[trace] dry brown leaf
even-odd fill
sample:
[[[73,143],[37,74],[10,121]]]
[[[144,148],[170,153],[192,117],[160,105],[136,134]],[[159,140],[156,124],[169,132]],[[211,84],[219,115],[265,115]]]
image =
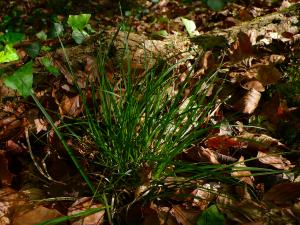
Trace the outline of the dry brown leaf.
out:
[[[205,148],[201,147],[201,150],[197,153],[201,156],[200,157],[203,161],[207,161],[213,164],[220,164],[219,160],[218,162],[218,157],[216,153],[213,151],[207,148]]]
[[[36,118],[38,119],[34,119],[35,126],[36,128],[37,134],[42,131],[47,131],[47,121],[46,123],[43,119],[39,118]]]
[[[236,201],[231,197],[227,197],[223,195],[224,196],[219,196],[217,200],[217,205],[218,207],[230,220],[238,222],[238,224],[244,224],[256,222],[261,222],[264,214],[265,210],[262,205],[257,203],[250,199],[245,199],[241,201]]]
[[[261,97],[261,93],[256,90],[253,88],[247,92],[237,104],[235,104],[234,108],[240,111],[241,111],[246,114],[252,114],[255,110],[257,107]]]
[[[0,189],[0,224],[2,225],[11,224],[11,219],[10,215],[13,213],[14,209],[27,203],[27,199],[26,196],[10,188],[2,188],[4,189]]]
[[[88,197],[83,197],[72,204],[72,205],[68,210],[68,214],[69,216],[83,211],[92,208],[103,208],[103,205],[99,204],[96,204],[92,202],[92,198]],[[104,219],[105,210],[102,210],[94,214],[88,216],[82,219],[72,222],[72,225],[99,225],[103,223]]]
[[[61,212],[60,214],[56,209],[50,209],[43,206],[38,206],[35,208],[30,210],[26,209],[23,209],[17,212],[14,216],[13,220],[12,225],[25,225],[23,224],[30,225],[35,225],[42,222],[52,219],[62,216]],[[60,223],[63,224],[67,224],[65,223]]]
[[[285,61],[285,56],[283,55],[272,54],[271,56],[270,54],[269,60],[272,64],[281,63]]]
[[[281,73],[274,65],[270,64],[271,65],[260,65],[257,72],[256,79],[260,81],[264,86],[276,83],[280,79],[282,75]]]
[[[244,158],[242,155],[239,160],[239,163],[235,164],[233,168],[232,169],[234,172],[231,173],[232,176],[237,178],[241,181],[247,184],[248,184],[253,187],[253,181],[254,179],[252,175],[251,177],[251,172],[248,170],[246,170],[242,169],[247,167],[244,162]]]
[[[299,202],[300,194],[300,182],[295,182],[297,183],[286,183],[278,184],[274,186],[268,191],[264,194],[263,200],[280,206],[285,206],[293,204],[295,202]]]
[[[158,218],[160,222],[161,225],[179,225],[175,218],[174,217],[170,212],[171,209],[168,207],[157,207]]]
[[[255,89],[256,91],[260,92],[264,92],[265,90],[264,85],[263,87],[262,83],[257,80],[252,80],[250,81],[249,81],[244,84],[242,84],[242,87],[247,90]]]
[[[294,167],[289,160],[286,159],[280,155],[270,155],[266,153],[261,152],[259,151],[257,155],[258,160],[261,162],[265,164],[271,165],[278,169],[287,170]]]
[[[5,186],[7,186],[11,185],[12,181],[14,175],[9,171],[8,163],[8,159],[7,159],[5,154],[4,151],[0,150],[0,183]]]
[[[240,141],[247,143],[248,147],[246,148],[259,151],[264,151],[262,152],[269,151],[275,148],[286,148],[285,145],[280,142],[276,139],[269,136],[265,134],[261,134],[251,133],[246,132],[242,134],[237,136],[236,138],[240,139]]]
[[[66,115],[74,117],[78,116],[82,111],[83,107],[80,101],[80,98],[78,94],[77,96],[70,98],[68,96],[64,96],[62,101],[59,106],[60,110],[60,112],[62,115]]]
[[[10,88],[9,88],[5,85],[4,84],[2,80],[0,78],[0,100],[5,97],[13,97],[17,96],[17,92],[14,90]]]
[[[232,61],[240,61],[245,58],[251,56],[253,51],[252,46],[252,42],[251,44],[250,38],[247,34],[243,32],[239,32],[238,36],[238,40],[234,43],[231,49],[231,53],[232,52],[230,57]]]
[[[206,51],[200,63],[200,65],[204,70],[205,71],[212,68],[216,65],[216,62],[214,57],[212,53],[212,51]]]
[[[172,205],[171,213],[176,219],[179,224],[186,225],[192,225],[196,224],[197,218],[198,218],[200,214],[200,210],[188,210],[183,207],[184,206],[178,205]]]
[[[161,225],[162,223],[160,221],[158,213],[158,209],[156,205],[152,203],[150,206],[147,206],[143,208],[143,223],[140,225]]]

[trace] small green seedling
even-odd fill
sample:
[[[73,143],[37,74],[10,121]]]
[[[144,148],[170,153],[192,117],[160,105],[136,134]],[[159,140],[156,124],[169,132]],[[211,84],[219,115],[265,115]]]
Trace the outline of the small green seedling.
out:
[[[72,28],[73,32],[72,33],[72,37],[77,44],[80,44],[84,42],[85,38],[89,36],[89,33],[95,32],[94,31],[88,23],[91,16],[91,14],[80,14],[78,15],[69,15],[68,22],[67,20],[68,25]]]
[[[54,66],[53,67],[53,62],[48,57],[44,57],[41,59],[41,63],[45,66],[46,70],[52,74],[57,77],[58,75],[59,77],[60,73],[58,69]]]

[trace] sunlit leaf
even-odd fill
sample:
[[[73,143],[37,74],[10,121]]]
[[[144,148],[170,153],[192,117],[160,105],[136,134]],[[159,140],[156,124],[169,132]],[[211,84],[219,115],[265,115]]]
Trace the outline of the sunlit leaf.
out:
[[[186,19],[182,17],[181,19],[190,37],[194,36],[193,35],[193,33],[196,29],[196,25],[194,21]]]
[[[62,24],[58,23],[54,23],[54,26],[52,32],[55,34],[53,35],[54,37],[59,36],[63,33],[64,29]]]
[[[85,31],[81,31],[77,29],[75,29],[72,33],[72,37],[75,41],[78,45],[79,44],[83,43],[86,37],[89,36]]]
[[[46,40],[47,38],[47,34],[43,31],[41,31],[36,34],[37,38],[39,38],[41,40]]]
[[[91,14],[82,14],[78,15],[69,15],[68,21],[67,22],[70,27],[74,30],[74,29],[78,29],[78,30],[82,31],[88,23],[89,20],[91,16]]]
[[[7,46],[6,44],[4,50],[0,52],[0,63],[2,63],[14,61],[19,59],[19,57],[16,51],[12,46],[11,44],[7,44]]]
[[[18,91],[20,95],[21,95],[24,97],[30,96],[33,82],[33,69],[32,67],[33,63],[34,62],[30,61],[19,69],[11,76],[5,78],[4,81],[5,85],[13,89]]]

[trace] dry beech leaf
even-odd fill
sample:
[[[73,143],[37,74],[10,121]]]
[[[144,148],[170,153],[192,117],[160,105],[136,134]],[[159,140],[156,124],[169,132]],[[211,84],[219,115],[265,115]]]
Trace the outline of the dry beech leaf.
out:
[[[231,220],[238,222],[238,224],[246,224],[250,222],[260,222],[262,219],[265,212],[265,210],[262,205],[257,203],[250,199],[244,199],[241,201],[234,201],[232,197],[220,196],[219,196],[217,200],[217,205],[221,212],[225,213],[227,217]]]
[[[255,110],[257,107],[261,97],[261,93],[256,90],[252,88],[252,89],[249,90],[235,106],[234,106],[237,110],[241,111],[246,114],[252,114]]]
[[[209,51],[205,52],[205,53],[201,61],[201,66],[205,71],[214,67],[216,63],[214,57],[212,53],[212,51]]]
[[[70,98],[68,96],[64,96],[62,101],[60,104],[59,109],[60,107],[60,112],[62,115],[66,115],[74,117],[78,116],[82,111],[83,107],[80,101],[80,98],[77,94],[77,96]]]
[[[247,184],[248,184],[253,187],[253,176],[251,176],[251,172],[248,170],[242,169],[247,167],[244,162],[244,158],[242,155],[239,160],[239,163],[235,164],[233,168],[232,169],[234,172],[231,173],[231,176],[238,178],[241,181]]]
[[[246,132],[242,134],[237,136],[236,138],[243,142],[247,143],[247,148],[253,149],[259,151],[268,151],[274,148],[285,148],[287,147],[276,139],[269,136],[265,134],[261,134],[251,133]]]
[[[300,194],[300,182],[296,182],[294,183],[284,183],[275,185],[268,191],[264,194],[263,199],[264,201],[272,203],[280,206],[289,205],[293,204],[295,202],[299,202]]]
[[[161,225],[162,223],[160,221],[158,213],[158,209],[156,205],[152,204],[150,205],[152,206],[147,206],[143,208],[143,223],[140,225]]]
[[[3,185],[8,186],[6,185],[11,185],[12,181],[14,175],[9,171],[8,163],[8,159],[7,159],[5,154],[4,152],[0,150],[0,183]]]
[[[284,158],[280,155],[269,155],[265,153],[259,151],[257,155],[258,160],[263,163],[266,164],[271,165],[276,168],[279,169],[285,170],[289,170],[290,168],[294,167],[289,160],[288,160]]]
[[[69,216],[83,211],[92,208],[100,208],[104,207],[100,204],[96,204],[92,202],[92,198],[88,197],[83,197],[72,204],[72,205],[68,210],[68,214]],[[103,224],[104,218],[105,210],[102,210],[98,212],[88,216],[82,219],[72,222],[72,225],[98,225]]]
[[[183,207],[184,206],[178,205],[172,205],[172,208],[170,212],[176,219],[179,224],[186,225],[192,225],[196,224],[197,218],[198,218],[200,214],[200,210],[188,210]]]
[[[218,155],[213,151],[207,148],[205,148],[201,147],[201,150],[199,152],[200,157],[205,161],[207,161],[213,164],[220,164],[220,162],[218,160]]]
[[[62,216],[61,212],[60,214],[56,209],[50,209],[43,206],[38,206],[35,208],[30,210],[26,209],[19,211],[14,216],[12,225],[23,225],[25,224],[28,225],[35,225],[42,222],[55,218]],[[65,223],[59,223],[62,224],[67,224]]]
[[[282,55],[273,54],[269,56],[271,57],[269,58],[270,62],[274,64],[279,63],[283,63],[285,61],[285,57],[286,56]]]
[[[156,206],[155,210],[157,211],[158,217],[160,224],[161,225],[178,225],[177,221],[176,220],[172,214],[170,212],[171,209],[168,207],[158,207]],[[152,205],[151,208],[153,208]],[[153,225],[155,224],[150,224]]]
[[[227,150],[233,148],[241,148],[244,146],[242,142],[234,137],[233,137],[225,135],[221,136],[216,136],[208,138],[205,142],[205,144],[207,148],[211,148],[216,150],[220,150],[221,153],[224,153],[224,150]]]
[[[2,225],[11,224],[11,216],[9,216],[13,213],[14,209],[15,208],[16,208],[27,203],[27,199],[25,195],[21,194],[14,190],[10,188],[3,188],[1,189],[0,190],[0,224]]]
[[[252,48],[252,44],[250,40],[250,38],[247,34],[243,32],[239,32],[238,36],[238,40],[234,43],[231,49],[232,53],[230,57],[233,61],[239,61],[247,57],[251,56],[253,51]]]
[[[264,92],[265,90],[264,85],[263,87],[262,83],[257,80],[253,80],[249,81],[242,85],[243,88],[247,90],[255,89],[256,91],[260,92]]]
[[[47,131],[47,121],[46,123],[43,119],[39,118],[36,118],[38,119],[34,119],[34,121],[37,132],[38,133],[42,131]]]
[[[274,65],[270,64],[271,65],[260,65],[258,68],[256,79],[260,81],[264,86],[267,85],[273,84],[277,82],[281,78],[282,74],[281,73]]]

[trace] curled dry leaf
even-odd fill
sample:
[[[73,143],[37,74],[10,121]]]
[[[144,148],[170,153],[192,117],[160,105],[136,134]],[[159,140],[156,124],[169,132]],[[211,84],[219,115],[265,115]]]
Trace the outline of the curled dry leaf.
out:
[[[42,131],[47,131],[47,122],[46,122],[42,119],[40,118],[36,118],[38,119],[34,119],[34,123],[36,128],[37,133],[41,132]]]
[[[83,197],[72,204],[72,205],[68,210],[68,214],[69,216],[83,211],[92,208],[102,208],[104,207],[100,204],[96,204],[92,202],[92,198],[88,197]],[[72,222],[72,225],[99,225],[103,223],[104,219],[105,210],[100,210],[102,211],[97,212],[82,219]]]
[[[252,114],[255,110],[257,107],[261,97],[261,93],[256,90],[253,88],[247,92],[237,104],[235,104],[234,108],[240,111],[241,111],[246,114]]]
[[[280,206],[284,206],[293,204],[295,202],[299,202],[300,194],[300,182],[297,182],[293,183],[286,183],[278,184],[274,186],[268,191],[264,194],[263,199],[266,202],[272,203]]]
[[[257,155],[258,160],[263,163],[266,164],[271,165],[278,169],[287,170],[294,167],[289,160],[286,159],[280,155],[270,155],[259,151]]]
[[[78,94],[77,96],[70,98],[68,96],[64,96],[62,101],[59,106],[60,112],[63,115],[67,115],[73,117],[75,117],[79,115],[82,111],[83,107],[80,101],[80,98]]]
[[[203,161],[207,161],[213,164],[220,164],[219,160],[218,162],[218,157],[216,153],[213,151],[207,148],[205,148],[201,147],[201,150],[197,153],[199,153],[200,157]]]

